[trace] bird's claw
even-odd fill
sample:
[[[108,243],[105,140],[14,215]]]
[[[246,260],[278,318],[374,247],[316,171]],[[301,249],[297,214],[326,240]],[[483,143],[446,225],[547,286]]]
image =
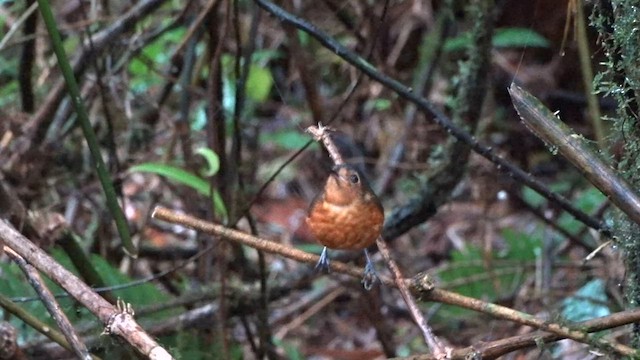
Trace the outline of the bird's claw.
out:
[[[322,251],[319,259],[315,267],[316,272],[317,271],[321,271],[325,273],[329,273],[330,271],[330,260],[328,254],[327,247],[324,247]]]
[[[366,261],[365,270],[361,282],[363,285],[364,289],[368,291],[371,290],[376,281],[379,281],[379,278],[374,266],[370,258],[367,249],[364,250]]]

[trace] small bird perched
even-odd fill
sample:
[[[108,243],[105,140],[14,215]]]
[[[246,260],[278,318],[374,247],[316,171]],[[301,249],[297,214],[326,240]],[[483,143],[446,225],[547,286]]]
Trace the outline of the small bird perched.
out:
[[[370,187],[357,170],[348,165],[337,165],[333,169],[322,190],[311,203],[306,221],[313,235],[324,247],[316,268],[328,270],[329,264],[327,249],[364,250],[367,262],[365,269],[364,287],[370,288],[371,284],[367,285],[367,280],[375,277],[375,271],[366,248],[374,243],[382,231],[384,220],[384,210],[379,200]]]

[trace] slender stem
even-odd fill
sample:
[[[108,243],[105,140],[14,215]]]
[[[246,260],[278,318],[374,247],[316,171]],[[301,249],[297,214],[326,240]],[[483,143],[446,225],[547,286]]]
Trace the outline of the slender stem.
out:
[[[439,339],[434,334],[417,304],[407,285],[404,281],[404,277],[399,267],[392,257],[389,248],[381,235],[376,240],[378,248],[395,279],[395,283],[400,292],[402,297],[407,305],[409,312],[421,331],[426,343],[434,355],[444,357],[452,350],[444,347]],[[316,141],[321,141],[326,148],[335,165],[340,165],[344,163],[342,157],[337,148],[330,135],[331,128],[319,125],[308,127],[306,131],[312,134]],[[366,267],[363,282],[365,289],[369,290],[371,283],[367,281],[368,272]],[[367,256],[367,268],[371,264],[366,250],[364,251]],[[322,253],[325,254],[326,246]]]
[[[73,352],[81,359],[92,359],[86,346],[80,339],[73,326],[66,315],[62,310],[52,293],[43,281],[37,270],[22,257],[9,248],[5,251],[21,269],[23,271],[29,282],[40,298],[45,307],[64,335]]]
[[[608,197],[614,204],[634,221],[640,224],[640,197],[635,188],[618,175],[610,166],[591,150],[582,136],[576,133],[559,119],[535,97],[526,91],[514,84],[509,89],[513,104],[524,124],[537,136],[552,148],[552,151],[557,151],[574,165],[588,180]]]
[[[575,207],[571,202],[561,195],[551,191],[543,184],[514,164],[495,154],[491,147],[479,142],[476,138],[465,130],[457,126],[432,103],[423,98],[420,94],[416,94],[409,88],[398,81],[379,72],[375,67],[309,22],[295,16],[267,0],[253,0],[267,11],[282,20],[309,34],[337,55],[354,66],[374,80],[397,93],[400,97],[414,103],[421,111],[434,115],[433,120],[450,134],[460,141],[466,144],[477,153],[495,164],[498,169],[506,172],[515,179],[521,182],[546,198],[554,202],[581,222],[594,229],[602,232],[606,235],[610,235],[610,230],[604,224]]]
[[[111,179],[101,155],[98,140],[89,120],[86,108],[81,96],[78,84],[77,84],[74,73],[67,56],[48,0],[38,0],[38,4],[45,24],[49,33],[53,49],[56,55],[58,61],[58,65],[64,78],[67,89],[70,96],[71,102],[75,110],[90,151],[96,171],[106,197],[106,203],[114,219],[126,253],[133,257],[137,257],[137,250],[133,243],[131,238],[128,224],[124,214],[117,200],[117,195]]]
[[[604,137],[605,137],[603,124],[599,105],[597,97],[593,89],[592,82],[594,77],[591,62],[591,54],[588,41],[584,11],[584,5],[582,0],[576,0],[575,4],[576,8],[576,13],[575,22],[578,51],[583,82],[584,91],[587,101],[588,111],[595,135],[595,138],[601,150],[605,149]]]

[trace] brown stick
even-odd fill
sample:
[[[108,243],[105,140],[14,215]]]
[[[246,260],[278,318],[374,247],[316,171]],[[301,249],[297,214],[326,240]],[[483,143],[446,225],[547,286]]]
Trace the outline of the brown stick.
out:
[[[418,306],[414,298],[404,280],[405,279],[399,267],[392,257],[389,248],[383,238],[379,236],[376,241],[378,248],[393,276],[396,284],[405,302],[412,317],[420,329],[427,345],[436,358],[448,358],[452,349],[444,346],[440,340],[435,336]],[[306,131],[312,134],[316,141],[322,141],[330,156],[336,165],[340,165],[344,164],[342,157],[332,140],[329,133],[332,129],[319,124],[315,126],[308,127]]]
[[[391,252],[381,235],[376,241],[379,250],[393,275],[399,290],[414,320],[420,329],[422,333],[426,343],[436,358],[450,358],[450,354],[453,349],[444,346],[431,329],[419,308],[416,301],[405,282],[404,277],[399,267],[395,261],[391,256]]]
[[[81,359],[92,359],[85,344],[81,341],[79,337],[65,313],[61,309],[54,296],[43,281],[37,270],[22,257],[9,248],[6,252],[21,269],[40,298],[42,302],[64,335],[70,347],[77,357]]]
[[[314,264],[318,262],[320,256],[309,253],[272,241],[264,239],[236,230],[217,224],[205,221],[186,214],[180,214],[162,207],[156,207],[152,213],[152,217],[164,221],[189,227],[195,230],[222,237],[229,240],[246,245],[265,252],[279,255],[302,262]],[[360,267],[353,266],[337,261],[330,262],[330,271],[349,275],[362,278],[364,272]],[[380,280],[385,284],[393,286],[394,282],[388,278],[384,278]]]
[[[317,126],[311,126],[306,129],[307,132],[311,134],[316,141],[323,143],[333,161],[335,165],[342,165],[345,163],[340,153],[330,137],[329,132],[334,130],[327,126],[323,126],[320,122]]]
[[[434,287],[427,274],[420,274],[410,280],[394,281],[386,277],[381,277],[381,283],[391,287],[398,287],[402,284],[410,285],[410,291],[422,301],[432,301],[457,306],[479,312],[496,318],[530,326],[553,334],[558,337],[570,339],[585,343],[596,344],[602,348],[611,349],[621,354],[627,355],[634,352],[633,348],[603,339],[594,339],[577,327],[573,327],[562,325],[537,318],[532,315],[503,306],[487,302],[442,289]],[[163,207],[157,207],[151,216],[157,219],[189,227],[195,230],[222,237],[228,240],[240,243],[257,249],[299,261],[314,264],[319,260],[319,256],[299,250],[274,242],[187,215],[177,213]],[[336,261],[331,261],[331,272],[346,274],[356,278],[362,278],[364,271],[359,268]],[[613,327],[636,322],[640,315],[640,311],[630,317],[622,319],[616,318],[618,322]]]
[[[7,247],[11,249],[59,285],[103,322],[106,326],[105,333],[118,335],[145,356],[156,359],[173,359],[173,357],[139,326],[130,313],[121,311],[105,300],[72,273],[67,270],[36,245],[22,235],[5,220],[0,220],[0,241]]]

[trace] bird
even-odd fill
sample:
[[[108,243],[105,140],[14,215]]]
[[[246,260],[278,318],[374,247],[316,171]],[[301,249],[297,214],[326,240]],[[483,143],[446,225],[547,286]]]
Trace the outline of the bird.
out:
[[[375,243],[382,231],[384,220],[384,210],[382,204],[360,172],[350,165],[342,164],[334,166],[323,187],[310,204],[306,222],[314,238],[324,246],[315,269],[329,271],[329,260],[327,248],[336,249],[364,251],[366,259],[365,274],[363,280],[364,288],[370,288],[377,277],[376,273],[366,248]]]

